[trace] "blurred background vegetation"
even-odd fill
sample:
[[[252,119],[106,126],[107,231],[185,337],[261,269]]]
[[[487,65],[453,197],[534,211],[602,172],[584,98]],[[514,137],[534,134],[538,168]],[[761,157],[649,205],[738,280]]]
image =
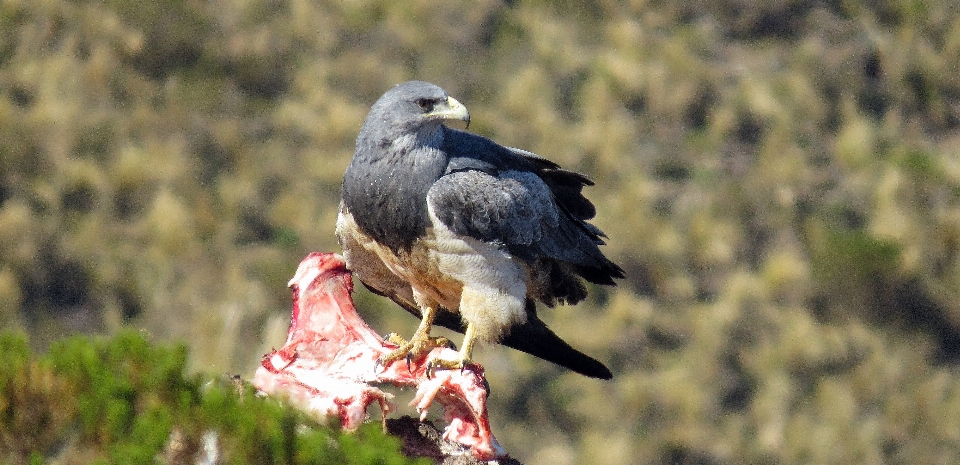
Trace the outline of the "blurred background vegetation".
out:
[[[476,353],[491,381],[494,431],[510,453],[526,463],[703,463],[957,463],[960,448],[960,4],[920,0],[632,1],[414,1],[202,0],[134,1],[0,0],[0,326],[27,330],[36,349],[73,333],[112,333],[129,326],[144,328],[155,339],[188,343],[193,370],[252,374],[261,355],[284,341],[290,306],[286,282],[308,251],[339,251],[333,232],[341,178],[362,120],[373,101],[391,85],[414,78],[437,83],[470,108],[474,132],[541,154],[598,181],[587,193],[600,210],[596,223],[611,236],[606,251],[629,275],[616,289],[595,288],[587,303],[540,312],[558,333],[612,367],[614,382],[588,380],[507,348],[483,348]],[[360,290],[356,298],[361,311],[380,332],[412,333],[416,322],[392,304]]]

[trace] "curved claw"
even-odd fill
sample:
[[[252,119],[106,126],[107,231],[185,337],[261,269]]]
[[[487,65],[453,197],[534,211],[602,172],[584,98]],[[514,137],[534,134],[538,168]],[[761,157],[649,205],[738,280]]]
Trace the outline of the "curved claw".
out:
[[[379,358],[375,361],[374,368],[374,373],[381,369],[385,370],[386,368],[384,361],[384,358]],[[407,353],[405,359],[408,371],[412,374],[413,370],[412,366],[413,356],[411,353]]]
[[[426,366],[426,375],[428,379],[432,378],[434,371],[438,369],[453,370],[460,370],[461,373],[470,366],[475,365],[472,361],[462,358],[455,360],[448,360],[436,357],[429,361]]]
[[[407,342],[396,332],[391,332],[383,336],[383,340],[394,345],[401,346]]]
[[[414,362],[419,358],[425,355],[437,347],[450,347],[453,345],[447,338],[441,337],[433,337],[417,334],[408,342],[395,333],[391,333],[386,336],[386,341],[390,343],[398,346],[395,350],[378,360],[378,366],[384,366],[401,359],[405,359],[408,370],[412,375]]]

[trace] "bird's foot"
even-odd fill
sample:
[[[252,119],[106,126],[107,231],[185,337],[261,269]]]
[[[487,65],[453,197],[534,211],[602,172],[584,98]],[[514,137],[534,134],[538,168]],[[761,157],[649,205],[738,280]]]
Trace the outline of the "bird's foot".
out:
[[[386,338],[387,342],[400,346],[388,355],[381,358],[377,361],[377,366],[386,366],[402,358],[406,358],[407,368],[411,371],[411,363],[438,347],[445,348],[455,348],[454,344],[448,339],[441,336],[435,337],[414,335],[410,341],[406,341],[396,333],[390,333]]]
[[[477,364],[468,358],[461,354],[456,360],[450,360],[437,357],[433,358],[427,363],[426,370],[426,375],[428,378],[432,378],[435,370],[458,370],[462,372],[465,370],[473,370],[474,367],[480,367]]]

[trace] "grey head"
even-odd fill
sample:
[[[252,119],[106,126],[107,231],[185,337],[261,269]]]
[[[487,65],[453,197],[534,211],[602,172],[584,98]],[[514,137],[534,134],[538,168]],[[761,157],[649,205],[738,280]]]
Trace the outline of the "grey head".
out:
[[[373,105],[362,127],[357,142],[358,153],[371,149],[382,149],[399,142],[423,144],[426,138],[434,137],[441,124],[469,124],[469,114],[465,106],[449,95],[439,86],[423,81],[409,81],[395,86],[382,95]],[[415,136],[419,141],[405,141],[411,136]]]

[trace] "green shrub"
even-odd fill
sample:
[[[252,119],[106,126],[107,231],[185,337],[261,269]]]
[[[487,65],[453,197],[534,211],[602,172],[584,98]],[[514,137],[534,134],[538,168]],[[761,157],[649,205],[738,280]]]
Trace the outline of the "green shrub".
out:
[[[220,456],[220,463],[250,464],[396,464],[415,463],[400,453],[398,440],[383,433],[379,424],[366,425],[353,435],[319,425],[295,409],[273,399],[258,397],[254,389],[226,380],[186,374],[187,353],[183,347],[156,347],[135,331],[125,331],[110,339],[75,337],[56,343],[45,356],[33,356],[24,336],[7,332],[0,335],[0,351],[4,365],[0,371],[0,463],[40,463],[53,460],[63,463],[193,463],[196,456]]]

